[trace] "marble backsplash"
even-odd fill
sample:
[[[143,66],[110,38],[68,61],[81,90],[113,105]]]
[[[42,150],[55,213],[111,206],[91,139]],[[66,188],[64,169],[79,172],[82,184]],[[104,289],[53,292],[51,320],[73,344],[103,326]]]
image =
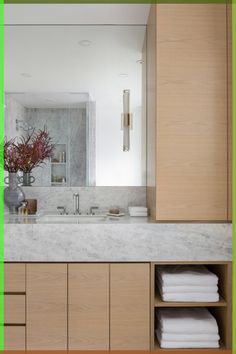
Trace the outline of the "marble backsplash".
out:
[[[25,193],[26,199],[37,199],[38,203],[38,212],[43,212],[48,211],[57,213],[57,206],[65,206],[67,211],[71,214],[73,213],[75,209],[73,197],[73,193],[79,193],[80,199],[80,211],[83,213],[87,213],[91,206],[99,206],[99,213],[105,212],[111,207],[119,207],[122,211],[127,212],[129,206],[146,206],[146,187],[52,187],[22,187]]]

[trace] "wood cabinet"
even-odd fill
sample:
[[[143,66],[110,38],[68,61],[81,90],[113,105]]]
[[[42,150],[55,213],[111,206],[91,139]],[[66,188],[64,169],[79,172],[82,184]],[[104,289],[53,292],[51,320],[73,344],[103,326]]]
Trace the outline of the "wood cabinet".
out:
[[[150,287],[149,264],[111,264],[110,267],[110,350],[149,350],[150,346]]]
[[[26,289],[27,299],[27,304],[26,308],[27,314],[27,320],[26,325],[27,333],[26,337],[27,341],[27,350],[51,350],[67,350],[67,264],[27,264],[27,285]]]
[[[221,340],[221,348],[210,351],[214,353],[231,351],[231,262],[184,262],[184,264],[204,264],[219,277],[219,286],[220,300],[215,303],[195,303],[163,302],[155,285],[157,280],[156,271],[160,265],[173,265],[175,262],[154,262],[152,263],[97,263],[47,264],[43,263],[26,265],[26,295],[20,293],[13,295],[12,300],[6,293],[8,311],[10,319],[4,329],[5,350],[128,350],[163,350],[159,348],[155,339],[155,309],[162,307],[208,307],[215,317],[218,323]],[[23,314],[25,307],[24,300],[18,305],[25,295],[27,301],[25,325]],[[18,308],[15,314],[14,307]],[[185,350],[187,354],[192,351]],[[17,295],[19,299],[15,300]],[[18,321],[20,312],[20,321]]]
[[[25,270],[25,264],[21,263],[13,264],[15,263],[9,263],[4,265],[4,326],[4,350],[25,350],[26,346],[25,335],[26,332],[25,329],[26,317],[25,319],[26,308],[25,304],[26,300],[26,296],[25,279],[26,275]]]
[[[232,6],[231,4],[227,4],[227,37],[228,51],[227,55],[228,63],[228,221],[232,221]]]
[[[150,286],[149,263],[116,264],[102,263],[73,263],[66,264],[50,263],[31,263],[24,265],[26,282],[25,293],[20,292],[12,294],[5,292],[5,349],[20,350],[124,350],[148,350],[150,346]],[[5,270],[11,269],[11,280],[13,285],[16,276],[23,270],[21,263],[10,267],[6,263]],[[5,285],[5,289],[9,283],[9,278]],[[17,286],[18,291],[24,289]]]
[[[7,324],[25,324],[25,295],[5,295],[4,298],[4,323]]]
[[[25,264],[21,263],[9,263],[4,265],[4,289],[5,293],[25,293],[25,275],[26,277],[25,270]]]
[[[231,300],[232,289],[231,285],[232,273],[232,266],[231,262],[183,262],[185,263],[177,262],[178,263],[172,262],[155,262],[151,264],[151,349],[158,352],[167,352],[168,354],[182,352],[181,349],[162,349],[156,338],[155,331],[158,328],[159,324],[156,318],[155,313],[161,308],[201,308],[203,307],[208,309],[216,319],[219,330],[220,340],[220,349],[203,349],[203,352],[216,353],[221,353],[230,354],[232,346],[232,309],[231,305],[232,299]],[[217,275],[219,280],[218,286],[220,297],[219,302],[189,302],[163,301],[157,284],[160,280],[156,273],[159,266],[173,266],[174,264],[181,265],[191,264],[194,266],[198,266],[201,264],[205,265],[209,270]],[[201,349],[182,349],[186,354],[191,354],[195,352],[201,352]]]
[[[5,326],[4,331],[4,350],[25,350],[25,326]]]
[[[148,202],[153,218],[159,221],[227,221],[228,217],[229,165],[228,156],[229,144],[228,96],[227,27],[227,13],[225,4],[158,4],[152,6],[149,19],[147,35],[147,108],[148,156],[147,160],[148,180]]]
[[[69,264],[68,269],[68,338],[68,350],[109,350],[109,264]]]

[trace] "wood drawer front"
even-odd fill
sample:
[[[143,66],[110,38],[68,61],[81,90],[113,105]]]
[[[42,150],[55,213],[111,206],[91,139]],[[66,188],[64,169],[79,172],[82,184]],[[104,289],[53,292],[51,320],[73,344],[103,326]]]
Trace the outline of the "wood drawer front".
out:
[[[109,350],[109,264],[69,264],[69,293],[69,338],[69,350]]]
[[[150,283],[149,264],[111,264],[110,269],[110,350],[150,350]]]
[[[4,329],[4,350],[25,350],[25,327],[23,326],[5,326]]]
[[[5,312],[4,314],[5,324],[25,324],[25,295],[5,295],[4,298],[4,304]]]
[[[18,264],[5,264],[4,267],[4,288],[5,292],[25,292],[25,264],[20,263]]]

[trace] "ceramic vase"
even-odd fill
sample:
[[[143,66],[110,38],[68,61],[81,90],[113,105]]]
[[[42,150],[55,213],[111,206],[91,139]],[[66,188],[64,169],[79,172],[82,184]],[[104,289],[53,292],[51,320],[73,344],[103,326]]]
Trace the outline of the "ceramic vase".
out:
[[[9,176],[5,177],[4,182],[9,185],[4,190],[4,201],[8,208],[9,208],[9,213],[14,214],[18,213],[18,209],[21,205],[24,200],[25,200],[25,196],[23,191],[19,186],[20,181],[18,176],[17,173],[9,173]]]
[[[34,178],[31,174],[31,172],[23,172],[23,175],[20,180],[23,186],[32,186],[32,185],[35,181],[35,176]]]

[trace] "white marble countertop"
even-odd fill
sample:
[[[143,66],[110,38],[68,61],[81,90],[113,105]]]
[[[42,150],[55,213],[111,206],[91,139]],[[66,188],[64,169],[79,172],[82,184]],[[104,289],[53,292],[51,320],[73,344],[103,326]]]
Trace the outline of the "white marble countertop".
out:
[[[123,224],[141,224],[154,223],[154,221],[147,217],[131,217],[126,215],[121,217],[98,215],[94,215],[95,219],[93,222],[88,215],[78,215],[78,220],[81,216],[83,220],[82,222],[75,222],[67,223],[62,221],[56,224],[93,224],[118,224],[116,225]],[[39,225],[46,224],[52,224],[52,222],[48,221],[41,220],[42,217],[47,216],[54,216],[60,219],[61,215],[45,214],[43,213],[36,216],[25,216],[11,215],[7,214],[4,216],[4,220],[5,224],[41,224]],[[76,215],[65,215],[66,218],[71,217],[76,220]],[[84,221],[87,217],[91,221]],[[101,217],[103,221],[97,221]],[[63,219],[63,214],[62,217]]]
[[[37,224],[33,220],[21,223],[5,223],[5,230],[4,245],[5,261],[26,262],[93,262],[168,261],[230,261],[232,250],[231,244],[232,234],[232,224],[226,224],[176,223],[149,223],[147,218],[124,218],[117,221],[108,221],[104,223],[62,224]]]

